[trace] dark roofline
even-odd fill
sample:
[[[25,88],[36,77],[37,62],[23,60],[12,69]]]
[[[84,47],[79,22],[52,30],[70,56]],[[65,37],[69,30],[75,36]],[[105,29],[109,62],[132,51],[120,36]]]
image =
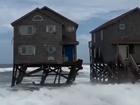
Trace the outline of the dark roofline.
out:
[[[111,20],[106,22],[95,29],[89,32],[91,33],[98,32],[96,31],[102,30],[102,29],[107,27],[118,22],[120,20],[126,16],[127,16],[136,11],[140,11],[140,8],[138,7],[137,7],[133,9],[123,14],[122,14],[119,16],[115,18],[111,19]]]
[[[75,22],[71,20],[66,17],[65,17],[62,15],[51,9],[46,6],[45,6],[41,8],[41,10],[45,10],[45,9],[49,10],[49,11],[54,13],[54,14],[58,15],[62,18],[63,18],[72,23],[78,26],[79,25]]]
[[[26,14],[20,18],[10,24],[13,26],[23,19],[28,16],[32,13],[36,11],[40,12],[41,13],[42,13],[41,10],[46,9],[50,11],[51,12],[52,12],[57,15],[61,17],[62,18],[63,18],[72,23],[76,25],[77,28],[78,26],[78,24],[67,18],[58,13],[51,9],[45,6],[44,7],[40,9],[38,8],[37,8]],[[46,15],[45,13],[44,15]]]
[[[33,10],[23,16],[10,24],[13,26],[21,20],[28,16],[32,13],[36,11],[39,11],[39,8],[37,8]]]

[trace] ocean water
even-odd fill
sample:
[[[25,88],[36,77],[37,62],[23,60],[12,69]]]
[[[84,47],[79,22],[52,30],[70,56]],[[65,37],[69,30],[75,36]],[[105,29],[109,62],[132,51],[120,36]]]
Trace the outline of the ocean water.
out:
[[[33,88],[27,88],[24,86],[20,86],[12,88],[10,87],[11,79],[11,68],[4,68],[6,69],[1,68],[0,71],[0,105],[140,105],[140,83],[133,84],[129,83],[125,84],[106,84],[106,85],[90,83],[89,78],[89,67],[88,65],[84,65],[84,70],[80,71],[78,76],[74,84],[70,86],[56,87],[48,87],[48,86]]]

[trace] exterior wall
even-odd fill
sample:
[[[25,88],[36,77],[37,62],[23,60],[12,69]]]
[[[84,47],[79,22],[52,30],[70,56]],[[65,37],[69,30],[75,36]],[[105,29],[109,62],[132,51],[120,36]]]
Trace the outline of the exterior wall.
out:
[[[55,14],[52,12],[48,10],[41,10],[50,17],[53,17],[54,20],[58,20],[59,22],[63,24],[63,30],[64,28],[63,33],[63,34],[65,38],[64,40],[65,40],[68,41],[66,40],[71,41],[76,41],[76,29],[77,27],[72,23],[66,20],[61,17],[58,17],[57,14]],[[74,26],[75,27],[75,31],[73,32],[68,32],[66,31],[66,27],[68,27],[69,26]]]
[[[63,33],[63,41],[68,42],[66,41],[71,42],[75,42],[76,40],[76,28],[75,26],[75,31],[71,32],[68,32],[66,28],[66,27],[70,26],[74,26],[71,24],[67,24],[69,25],[65,25],[63,28],[62,35]]]
[[[56,20],[60,18],[55,17],[56,19],[51,18],[51,16],[46,17],[48,16],[38,13],[39,12],[34,12],[34,13],[27,17],[19,23],[14,26],[14,63],[19,64],[27,63],[28,64],[33,64],[48,63],[55,63],[59,64],[63,63],[64,60],[63,55],[63,46],[61,43],[63,40],[63,30],[62,23],[61,23]],[[20,55],[18,52],[18,47],[21,45],[32,45],[36,46],[36,53],[37,54],[28,56],[26,55]],[[35,34],[31,35],[21,35],[19,31],[19,27],[23,25],[32,25],[37,28]],[[53,56],[54,56],[56,60],[54,61],[48,61],[47,59],[49,55],[48,55],[47,51],[47,47],[48,45],[52,45],[56,47],[56,53],[50,55]],[[46,30],[46,25],[52,25],[50,24],[56,25],[56,33],[47,33]],[[76,39],[76,32],[72,33],[68,33],[64,34],[71,37],[67,38],[67,41],[75,41]],[[36,15],[42,15],[44,20],[39,22],[40,21],[32,21],[32,17]],[[69,24],[68,22],[67,24]]]
[[[111,61],[115,59],[115,57],[117,50],[116,46],[113,46],[112,44],[113,40],[119,37],[132,36],[132,35],[135,36],[139,36],[140,31],[139,26],[140,28],[140,22],[139,20],[140,16],[139,12],[134,12],[134,13],[130,15],[125,17],[116,23],[113,24],[103,29],[102,29],[104,34],[103,37],[103,41],[101,41],[101,35],[100,30],[96,32],[95,31],[96,35],[96,43],[93,43],[96,48],[100,47],[101,49],[101,51],[103,55],[104,60],[107,62]],[[119,24],[124,24],[126,25],[126,29],[124,30],[119,30]],[[139,57],[140,55],[137,54],[135,58],[140,59]],[[94,33],[93,32],[92,34],[92,40],[93,42],[93,37]]]
[[[119,45],[118,47],[119,53],[124,61],[126,58],[128,58],[128,53],[127,48],[128,50],[128,45]]]
[[[140,63],[140,45],[135,45],[134,48],[134,52],[133,56],[135,60],[139,65]]]

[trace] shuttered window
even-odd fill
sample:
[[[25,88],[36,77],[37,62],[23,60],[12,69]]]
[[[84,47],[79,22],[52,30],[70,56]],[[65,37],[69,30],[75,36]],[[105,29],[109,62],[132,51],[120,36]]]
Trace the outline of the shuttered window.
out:
[[[35,49],[36,51],[35,46],[31,45],[23,45],[18,47],[20,48],[18,50],[20,55],[35,55]]]
[[[56,33],[56,25],[47,25],[46,28],[46,32],[49,33]]]
[[[33,35],[36,31],[35,27],[31,25],[23,25],[19,27],[19,31],[21,35]]]

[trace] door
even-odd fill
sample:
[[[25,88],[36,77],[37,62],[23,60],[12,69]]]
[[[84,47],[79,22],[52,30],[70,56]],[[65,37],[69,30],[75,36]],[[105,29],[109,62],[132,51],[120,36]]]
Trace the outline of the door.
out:
[[[119,53],[121,56],[123,60],[127,59],[129,55],[129,46],[127,45],[119,45],[118,49],[119,47]]]
[[[74,46],[65,46],[64,49],[65,61],[72,62],[74,57]]]

